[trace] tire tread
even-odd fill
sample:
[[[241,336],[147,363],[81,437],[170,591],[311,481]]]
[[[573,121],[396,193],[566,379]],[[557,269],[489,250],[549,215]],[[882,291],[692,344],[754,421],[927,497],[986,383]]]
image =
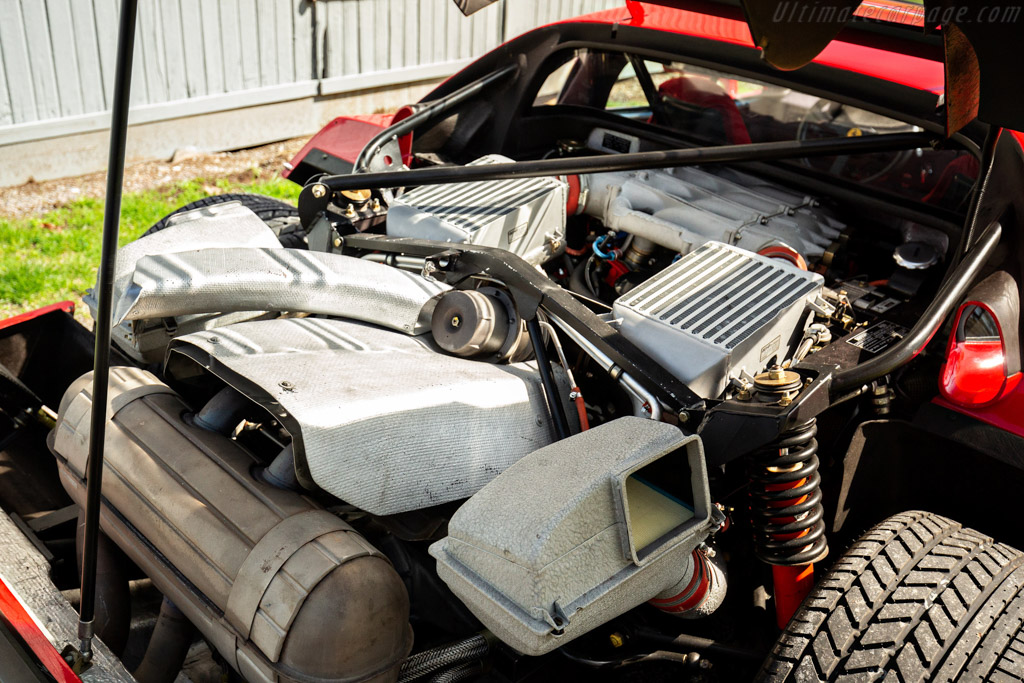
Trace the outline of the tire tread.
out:
[[[988,680],[997,674],[1024,677],[1024,554],[938,515],[914,511],[889,518],[867,532],[834,565],[813,590],[777,642],[757,679],[763,681],[841,681],[852,675],[856,680],[881,680],[905,683],[930,679],[938,671],[940,680]]]
[[[234,201],[238,201],[248,208],[274,231],[282,245],[286,248],[306,249],[305,235],[300,222],[297,208],[286,202],[264,195],[240,193],[228,193],[203,198],[182,206],[163,217],[147,230],[142,236],[146,236],[160,231],[168,227],[169,220],[174,216],[185,211]]]

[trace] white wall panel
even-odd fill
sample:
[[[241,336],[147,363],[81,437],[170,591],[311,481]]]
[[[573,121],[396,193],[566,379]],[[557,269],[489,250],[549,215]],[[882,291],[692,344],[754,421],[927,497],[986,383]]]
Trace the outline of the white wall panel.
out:
[[[295,84],[295,91],[331,93],[399,84],[447,74],[531,27],[577,14],[622,4],[620,0],[504,0],[466,19],[449,0],[255,0],[140,0],[132,91],[132,107],[146,110],[187,111],[193,102],[225,102],[251,102],[265,92],[268,103]],[[113,82],[119,0],[0,0],[0,144],[37,138],[50,122],[59,130],[92,130],[109,106]]]

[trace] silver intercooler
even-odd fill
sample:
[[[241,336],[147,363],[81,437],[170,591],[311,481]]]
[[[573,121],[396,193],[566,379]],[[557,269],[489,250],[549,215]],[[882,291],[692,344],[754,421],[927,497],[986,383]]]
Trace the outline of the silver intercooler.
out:
[[[616,301],[614,305],[615,318],[620,320],[622,334],[703,396],[711,399],[722,394],[731,378],[743,372],[753,375],[772,362],[780,362],[787,357],[794,340],[802,332],[809,308],[820,294],[823,282],[820,275],[801,270],[784,261],[765,257],[724,244],[707,243]]]
[[[458,183],[418,187],[394,199],[390,205],[387,220],[387,235],[498,247],[509,250],[536,265],[548,260],[563,249],[566,218],[567,183],[557,178],[524,178],[520,179]],[[513,160],[497,155],[488,155],[469,164],[474,165],[509,162]]]

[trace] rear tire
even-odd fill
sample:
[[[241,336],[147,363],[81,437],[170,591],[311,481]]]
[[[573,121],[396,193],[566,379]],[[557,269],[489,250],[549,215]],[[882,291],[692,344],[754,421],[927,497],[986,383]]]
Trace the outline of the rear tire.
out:
[[[1024,678],[1024,554],[943,517],[925,512],[908,512],[891,517],[867,532],[834,565],[815,587],[778,640],[757,678],[761,681],[873,681],[898,682],[921,681],[1018,681]]]
[[[274,231],[282,245],[287,248],[306,249],[305,233],[300,223],[297,208],[283,201],[262,195],[237,193],[232,193],[207,197],[187,204],[166,215],[146,231],[143,237],[167,228],[170,217],[183,212],[198,208],[235,201],[250,209]]]

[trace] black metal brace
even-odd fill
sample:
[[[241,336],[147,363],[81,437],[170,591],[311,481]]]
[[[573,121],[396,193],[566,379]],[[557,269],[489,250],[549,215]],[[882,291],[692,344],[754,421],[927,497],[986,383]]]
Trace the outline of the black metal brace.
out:
[[[413,170],[322,176],[309,182],[300,194],[298,203],[300,215],[315,215],[327,207],[335,193],[347,190],[393,188],[475,181],[499,180],[655,168],[666,168],[739,162],[766,161],[887,152],[939,146],[940,142],[930,132],[867,135],[857,137],[782,141],[700,147],[635,153],[535,160],[505,163],[427,167]]]
[[[698,425],[705,409],[704,400],[563,288],[553,282],[516,254],[500,248],[472,245],[454,245],[446,242],[365,234],[356,234],[343,237],[343,248],[406,254],[426,258],[425,271],[450,284],[457,284],[473,274],[485,274],[502,282],[508,287],[521,316],[528,321],[536,317],[537,309],[541,308],[562,320],[603,352],[617,365],[655,395],[687,424]]]

